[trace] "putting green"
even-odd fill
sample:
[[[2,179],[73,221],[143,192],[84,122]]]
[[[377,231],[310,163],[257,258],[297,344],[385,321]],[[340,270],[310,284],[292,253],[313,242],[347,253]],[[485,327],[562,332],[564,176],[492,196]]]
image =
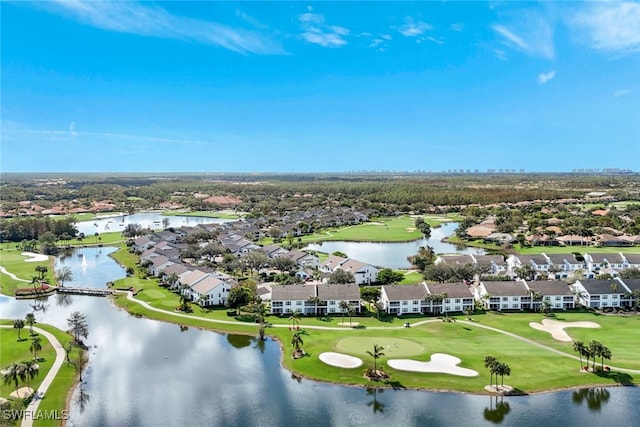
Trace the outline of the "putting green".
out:
[[[179,305],[176,301],[172,300],[165,300],[160,303],[163,306],[173,308],[177,307]]]
[[[166,294],[156,289],[147,289],[143,291],[149,298],[157,299],[160,298],[165,298]]]
[[[393,357],[393,358],[414,356],[427,352],[424,346],[414,341],[402,338],[384,337],[349,337],[339,340],[336,344],[336,349],[341,352],[368,356],[366,351],[372,351],[374,344],[383,346],[383,352],[386,357]]]

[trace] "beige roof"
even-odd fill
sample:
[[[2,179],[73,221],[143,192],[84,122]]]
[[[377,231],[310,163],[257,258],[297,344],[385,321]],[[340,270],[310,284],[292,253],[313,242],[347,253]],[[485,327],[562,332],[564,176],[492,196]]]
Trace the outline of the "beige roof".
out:
[[[303,285],[272,285],[272,301],[301,300],[305,300],[311,296],[316,296],[316,290],[315,285],[309,284]]]
[[[435,284],[428,284],[427,287],[431,294],[439,294],[446,293],[448,298],[472,298],[472,294],[469,288],[469,286],[463,283],[439,283]]]
[[[200,294],[206,294],[217,287],[226,283],[210,275],[207,275],[201,279],[191,287],[194,291]]]
[[[360,294],[359,287],[354,284],[321,284],[317,286],[318,297],[326,301],[331,300],[360,300]]]
[[[382,286],[383,291],[387,296],[390,301],[413,300],[417,300],[424,299],[427,294],[427,288],[425,284],[419,284],[415,285],[386,285]]]

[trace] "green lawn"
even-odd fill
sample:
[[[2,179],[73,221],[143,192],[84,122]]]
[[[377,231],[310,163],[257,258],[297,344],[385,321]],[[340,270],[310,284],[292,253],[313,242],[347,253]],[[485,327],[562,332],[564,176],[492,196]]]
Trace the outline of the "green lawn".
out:
[[[54,273],[54,261],[53,257],[49,257],[47,261],[39,262],[24,262],[29,258],[21,255],[22,251],[3,248],[0,252],[0,264],[8,271],[14,274],[19,278],[24,280],[31,281],[32,276],[37,276],[38,274],[35,270],[35,266],[42,266],[47,267],[48,271],[45,275],[45,279],[51,284],[55,284]],[[28,283],[15,280],[3,273],[0,273],[0,288],[3,294],[8,295],[15,295],[16,288],[24,288],[32,286]]]
[[[60,412],[65,409],[66,399],[76,381],[77,375],[75,368],[64,362],[39,406],[38,410],[49,411],[56,410]],[[17,341],[17,330],[0,328],[0,342],[2,350],[0,354],[0,367],[4,368],[14,362],[19,362],[34,357],[29,350],[30,340]],[[45,359],[40,364],[40,373],[30,384],[32,388],[36,389],[48,373],[55,359],[55,351],[48,340],[42,336],[42,349],[37,355]],[[64,347],[72,338],[62,331],[49,325],[36,323],[36,326],[54,334]],[[48,420],[36,420],[34,424],[36,427],[43,426],[57,426],[62,425],[62,421]],[[3,383],[0,386],[0,396],[7,398],[14,389],[14,384],[7,385]],[[22,339],[29,337],[29,329],[27,325],[21,332]],[[0,324],[7,325],[13,325],[13,320],[2,319]],[[21,381],[20,388],[24,385]],[[75,348],[74,352],[79,351]]]
[[[420,272],[416,271],[403,271],[404,275],[403,280],[398,284],[418,284],[424,281],[424,278]]]
[[[357,225],[328,229],[302,237],[302,242],[335,241],[362,241],[385,242],[399,242],[416,240],[424,236],[419,231],[415,229],[415,217],[405,215],[397,217],[388,217]],[[444,222],[453,220],[446,216],[428,216],[423,219],[433,227],[437,227]]]
[[[451,316],[457,322],[445,322],[436,318],[412,317],[408,318],[390,317],[378,320],[374,317],[352,317],[359,327],[338,326],[344,320],[339,316],[325,318],[303,317],[300,322],[307,357],[295,360],[291,358],[291,332],[285,326],[291,325],[288,317],[267,316],[268,323],[282,327],[268,327],[266,333],[282,342],[284,347],[283,365],[294,373],[318,380],[361,385],[372,385],[362,375],[362,368],[345,369],[328,366],[317,358],[321,352],[336,351],[362,358],[366,365],[372,362],[365,352],[375,344],[383,345],[386,352],[378,364],[386,367],[396,385],[406,387],[453,390],[482,393],[484,385],[488,384],[488,373],[482,364],[484,356],[491,354],[509,364],[513,373],[505,382],[525,392],[530,392],[575,386],[602,385],[615,385],[618,381],[634,382],[638,374],[612,373],[598,375],[579,373],[579,361],[558,355],[549,350],[495,331],[481,329],[481,324],[522,335],[536,342],[559,350],[569,355],[574,355],[571,345],[553,340],[548,333],[535,330],[528,325],[530,321],[541,321],[544,317],[540,314],[515,313],[511,314],[477,313],[472,316],[472,322],[465,323],[466,316]],[[131,277],[116,282],[117,287],[132,287],[141,290],[136,297],[168,313],[155,313],[127,300],[124,294],[117,295],[115,302],[133,314],[170,322],[220,331],[258,335],[258,326],[252,323],[223,324],[210,322],[205,319],[231,321],[224,309],[205,310],[194,304],[193,318],[185,319],[172,314],[179,301],[178,296],[159,286],[156,279],[147,280]],[[567,329],[571,336],[585,341],[596,339],[608,346],[614,354],[610,365],[640,370],[636,348],[640,338],[640,328],[635,326],[640,321],[640,317],[598,316],[592,313],[558,313],[555,319],[568,321],[589,320],[601,324],[602,329]],[[481,376],[473,378],[456,377],[444,374],[420,374],[397,371],[385,365],[387,360],[397,357],[428,361],[433,353],[453,354],[462,360],[460,366],[478,371]],[[406,320],[411,324],[410,328],[401,327]],[[331,327],[332,329],[316,329],[312,327]]]

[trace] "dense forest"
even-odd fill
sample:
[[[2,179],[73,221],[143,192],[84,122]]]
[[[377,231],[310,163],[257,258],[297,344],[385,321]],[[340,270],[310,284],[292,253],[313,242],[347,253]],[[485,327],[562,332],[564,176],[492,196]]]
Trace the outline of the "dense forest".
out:
[[[61,202],[87,207],[92,201],[107,200],[131,210],[154,208],[167,201],[193,209],[212,209],[211,205],[197,195],[218,195],[235,197],[242,200],[236,208],[257,215],[326,206],[346,206],[362,209],[374,209],[380,213],[454,211],[475,204],[483,206],[536,200],[553,201],[562,199],[583,198],[590,192],[600,192],[611,199],[637,199],[640,186],[640,176],[636,174],[627,175],[527,174],[462,174],[458,175],[378,174],[326,174],[304,175],[269,174],[181,175],[177,174],[141,175],[4,175],[2,182],[1,204],[4,211],[15,209],[21,201],[30,200],[45,208]]]

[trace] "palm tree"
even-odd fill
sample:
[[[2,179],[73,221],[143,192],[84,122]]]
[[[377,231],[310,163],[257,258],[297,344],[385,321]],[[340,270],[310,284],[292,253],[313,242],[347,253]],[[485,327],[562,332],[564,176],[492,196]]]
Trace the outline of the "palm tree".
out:
[[[350,306],[348,302],[343,300],[339,302],[339,309],[340,309],[342,314],[342,318],[341,323],[344,323],[344,315]]]
[[[21,341],[21,338],[20,333],[22,328],[24,328],[25,324],[23,320],[21,319],[15,319],[12,327],[18,330],[18,341]]]
[[[592,368],[595,372],[596,361],[596,358],[600,356],[602,352],[602,350],[604,346],[599,342],[595,340],[591,340],[589,343],[588,347],[589,351],[590,354],[593,359],[593,364]]]
[[[35,315],[32,313],[28,313],[25,317],[25,321],[30,327],[30,334],[33,335],[33,325],[38,322],[36,322]]]
[[[172,273],[167,277],[166,282],[169,286],[169,287],[172,291],[177,284],[179,280],[179,279],[176,273]]]
[[[498,361],[494,356],[489,355],[484,358],[484,367],[489,369],[490,371],[490,386],[492,386],[493,375],[494,373],[494,368]]]
[[[292,328],[290,329],[294,329],[297,323],[298,324],[299,324],[300,318],[300,313],[297,309],[292,312],[291,313],[289,319],[290,320],[292,321]]]
[[[367,354],[371,356],[373,359],[373,366],[374,374],[376,373],[377,369],[377,359],[385,355],[382,351],[385,348],[382,346],[374,343],[373,347],[373,351],[371,351],[367,350]]]
[[[29,360],[22,362],[22,367],[23,373],[27,383],[27,387],[30,388],[30,380],[36,377],[39,373],[39,364],[32,360]]]
[[[604,359],[610,360],[612,356],[612,354],[609,348],[603,345],[600,353],[601,359],[601,367],[604,371]]]
[[[296,331],[297,332],[294,332],[292,336],[291,343],[293,345],[294,349],[293,357],[296,358],[302,353],[303,355],[303,351],[301,346],[304,344],[300,332]]]
[[[582,357],[585,353],[585,346],[583,342],[581,341],[574,341],[573,346],[573,350],[577,352],[579,354],[580,362],[580,368],[582,371],[583,366],[582,361]]]
[[[501,375],[501,386],[504,387],[504,375],[510,376],[510,366],[505,363],[503,363],[497,362],[494,368],[494,371],[496,375],[496,383],[497,381],[497,375]]]
[[[19,384],[20,380],[24,380],[24,371],[19,363],[15,362],[8,367],[2,370],[3,382],[6,385],[10,385],[8,384],[14,383],[17,391]]]
[[[352,323],[352,317],[355,313],[355,309],[353,306],[349,305],[347,309],[347,312],[349,316],[349,324],[351,327]]]
[[[63,268],[56,270],[56,279],[60,284],[61,288],[62,287],[64,286],[64,282],[73,280],[73,274],[71,269],[67,266],[63,267]]]
[[[39,280],[44,280],[45,276],[45,275],[48,271],[48,268],[45,266],[36,266],[35,269],[35,271],[39,273]]]
[[[30,346],[30,352],[31,350],[34,354],[34,359],[37,359],[37,352],[43,349],[42,348],[41,342],[42,340],[39,335],[32,335],[31,340],[32,338],[32,342]]]

